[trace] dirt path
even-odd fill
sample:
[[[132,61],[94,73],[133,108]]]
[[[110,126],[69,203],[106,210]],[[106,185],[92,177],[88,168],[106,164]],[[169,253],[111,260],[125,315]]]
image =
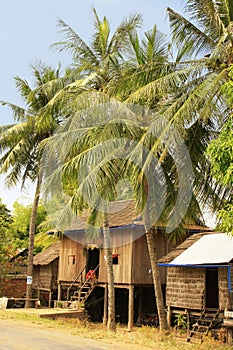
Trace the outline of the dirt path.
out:
[[[43,329],[36,325],[28,325],[24,323],[23,324],[18,321],[10,320],[0,320],[0,349],[3,350],[50,350],[82,350],[86,349],[91,350],[108,350],[119,349],[119,345],[115,345],[107,344],[97,341],[88,339],[84,339],[74,335],[68,333],[61,330],[47,329]]]

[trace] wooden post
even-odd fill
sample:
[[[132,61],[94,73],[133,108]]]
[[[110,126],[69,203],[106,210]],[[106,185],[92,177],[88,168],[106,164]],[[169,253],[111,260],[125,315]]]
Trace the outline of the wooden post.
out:
[[[143,289],[141,286],[139,289],[139,299],[138,304],[139,302],[138,314],[137,323],[140,323],[142,321],[143,311],[142,313],[143,307]]]
[[[107,326],[108,318],[108,286],[106,282],[104,292],[104,307],[103,322],[104,326]]]
[[[49,308],[51,308],[52,295],[52,291],[50,289],[49,294]]]
[[[227,339],[226,339],[228,344],[231,345],[232,345],[232,341],[233,337],[232,335],[233,331],[232,333],[232,328],[231,327],[227,327],[226,330],[227,335]]]
[[[167,313],[167,322],[169,329],[171,327],[171,323],[172,313],[171,308],[172,307],[168,306]]]
[[[62,289],[60,281],[58,284],[58,297],[57,298],[59,302],[61,299]]]
[[[134,324],[134,287],[133,285],[129,285],[129,296],[128,313],[128,329],[129,331],[133,329],[132,328]]]

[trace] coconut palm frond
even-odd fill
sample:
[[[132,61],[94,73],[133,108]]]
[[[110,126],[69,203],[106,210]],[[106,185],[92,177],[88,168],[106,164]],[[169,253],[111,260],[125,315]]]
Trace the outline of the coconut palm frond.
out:
[[[61,33],[65,40],[66,41],[56,43],[51,46],[54,47],[58,47],[60,51],[65,50],[71,51],[72,54],[75,61],[80,62],[84,59],[85,60],[87,56],[89,60],[93,65],[98,63],[96,60],[95,54],[93,53],[91,49],[79,35],[66,23],[61,19],[59,19],[58,22],[58,26],[60,29],[60,33]]]
[[[224,28],[228,26],[228,16],[227,11],[228,13],[227,4],[228,0],[221,0],[217,2],[213,0],[202,0],[204,1],[199,0],[195,1],[196,0],[188,0],[185,8],[186,12],[193,20],[197,21],[202,28],[205,28],[206,33],[215,40],[216,40],[222,35]]]
[[[181,15],[169,8],[167,9],[172,32],[172,38],[179,48],[183,46],[183,51],[191,56],[194,55],[198,55],[203,54],[201,55],[209,54],[212,48],[214,48],[216,43],[213,37],[209,36],[204,32],[186,19]]]

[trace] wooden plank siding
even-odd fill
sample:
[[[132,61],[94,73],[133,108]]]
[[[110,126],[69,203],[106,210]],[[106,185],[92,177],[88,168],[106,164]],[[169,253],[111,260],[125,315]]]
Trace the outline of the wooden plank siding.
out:
[[[110,229],[111,233],[112,254],[118,256],[118,263],[113,265],[114,279],[115,283],[124,284],[128,284],[132,283],[132,248],[133,248],[132,244],[134,237],[134,230],[130,227],[123,227],[116,229]],[[99,276],[98,281],[101,283],[107,283],[107,267],[105,258],[106,254],[105,249],[100,249],[100,261]]]
[[[125,226],[114,228],[110,228],[111,238],[112,253],[118,256],[118,263],[113,265],[115,284],[122,284],[147,285],[152,285],[151,267],[147,245],[144,226],[140,225],[133,225],[131,226]],[[72,281],[87,263],[87,257],[86,250],[88,246],[78,243],[86,240],[83,233],[78,233],[80,239],[79,242],[68,237],[75,237],[75,234],[64,236],[61,242],[59,266],[59,272],[58,281]],[[168,253],[172,248],[165,237],[164,233],[161,229],[156,235],[156,246],[158,258],[159,258]],[[100,253],[99,262],[99,268],[98,279],[99,283],[107,283],[107,269],[105,257],[106,253],[104,248],[99,248]],[[164,285],[166,282],[166,268],[161,267],[161,281]],[[75,264],[69,263],[69,256],[72,261],[72,256],[75,256]],[[98,247],[98,243],[93,245]]]
[[[66,236],[63,236],[63,238],[61,242],[59,265],[58,281],[73,281],[77,275],[83,268],[86,264],[86,250],[85,250],[83,245],[75,241],[70,239]],[[72,257],[74,257],[75,261],[72,261]]]
[[[119,247],[115,247],[113,250],[113,254],[117,254],[118,256],[118,264],[113,265],[114,278],[114,282],[117,283],[123,284],[127,284],[131,283],[132,279],[132,268],[131,270],[132,264],[131,262],[132,258],[132,244],[127,244],[127,245]],[[100,265],[99,276],[98,281],[101,283],[106,283],[107,281],[107,267],[105,257],[106,253],[105,249],[101,249],[100,256]]]
[[[149,285],[153,284],[151,270],[151,266],[149,256],[145,233],[144,235],[135,241],[133,242],[132,259],[132,283],[136,285],[145,284],[149,284]]]

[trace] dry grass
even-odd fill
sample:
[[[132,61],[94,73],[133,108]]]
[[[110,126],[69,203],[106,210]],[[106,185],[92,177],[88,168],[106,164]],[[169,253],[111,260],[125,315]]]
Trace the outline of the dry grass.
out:
[[[185,342],[185,338],[177,337],[177,334],[173,331],[168,334],[162,334],[158,329],[150,327],[135,327],[130,333],[125,326],[117,325],[117,329],[116,332],[107,332],[105,327],[99,323],[93,323],[86,321],[82,321],[75,319],[66,319],[52,320],[39,318],[37,315],[24,312],[9,310],[0,310],[0,319],[12,319],[20,323],[25,322],[29,323],[32,325],[43,328],[60,330],[66,332],[86,338],[89,338],[103,341],[107,343],[117,344],[121,348],[131,348],[143,350],[149,349],[158,350],[183,350],[187,349],[192,350],[217,350],[232,350],[232,346],[228,346],[212,339],[207,339],[201,344],[189,344]]]

